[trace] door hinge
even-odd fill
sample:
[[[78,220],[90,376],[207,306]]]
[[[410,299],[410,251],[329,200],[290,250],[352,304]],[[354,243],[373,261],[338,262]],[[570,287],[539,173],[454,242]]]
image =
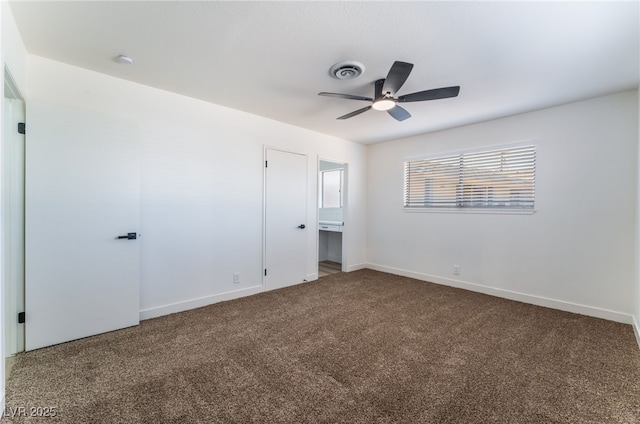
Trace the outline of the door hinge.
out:
[[[18,313],[18,323],[20,324],[25,323],[25,312],[22,312]]]
[[[264,275],[267,276],[267,269],[264,270]]]
[[[268,167],[268,161],[265,161],[265,168]]]
[[[23,134],[23,135],[26,134],[26,124],[24,123],[18,123],[18,133]]]

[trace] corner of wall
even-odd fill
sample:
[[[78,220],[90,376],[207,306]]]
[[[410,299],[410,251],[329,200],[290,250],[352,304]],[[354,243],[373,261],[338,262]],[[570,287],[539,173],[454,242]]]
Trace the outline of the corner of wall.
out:
[[[23,95],[25,95],[27,51],[8,2],[3,1],[1,5],[1,29],[2,55],[3,67],[9,69],[17,87],[21,90]]]

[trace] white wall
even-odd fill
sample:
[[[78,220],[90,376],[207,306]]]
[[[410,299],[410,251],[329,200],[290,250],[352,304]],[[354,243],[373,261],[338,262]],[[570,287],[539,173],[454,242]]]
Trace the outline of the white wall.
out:
[[[1,263],[0,276],[4,276],[0,278],[0,351],[4,353],[5,347],[5,318],[4,293],[6,286],[4,259]],[[5,19],[5,14],[4,9],[9,7],[3,2],[0,6],[0,23],[2,23],[0,34],[0,54],[2,58],[3,67],[5,60],[4,61],[5,47],[1,45],[4,44],[6,36],[4,30],[5,24],[1,22]],[[0,365],[0,407],[4,412],[5,404],[5,363],[4,359]],[[2,128],[0,128],[0,134],[4,134],[4,105],[0,111],[0,119],[2,119]],[[5,233],[4,223],[0,229],[0,236],[4,241]],[[0,222],[4,221],[5,208],[3,204],[2,211],[2,218]],[[0,135],[2,138],[1,148],[5,146],[5,137]],[[0,257],[4,257],[4,248],[0,250]],[[4,85],[3,83],[2,93],[2,97],[4,101]],[[4,154],[0,158],[0,164],[4,159]],[[0,148],[0,151],[5,149]]]
[[[10,71],[14,81],[23,94],[26,83],[26,49],[17,28],[11,9],[6,1],[1,2],[2,17],[1,21],[2,29],[2,56],[4,64]]]
[[[636,263],[636,285],[635,298],[636,302],[634,324],[635,333],[638,344],[640,345],[640,106],[638,112],[639,113],[638,120],[638,152],[639,156],[636,158],[638,165],[638,171],[636,183],[637,187],[636,222],[636,253],[635,257]],[[640,105],[640,90],[638,90],[638,101]]]
[[[636,284],[636,304],[634,328],[637,341],[640,346],[640,109],[639,107],[638,126],[638,151],[639,155],[637,158],[638,167],[637,186],[637,190],[636,221]],[[638,92],[638,101],[640,105],[640,86]],[[638,13],[640,20],[640,10],[639,8]]]
[[[369,148],[368,233],[368,263],[374,268],[516,299],[630,323],[637,305],[633,299],[636,277],[635,257],[636,195],[638,152],[638,93],[632,91],[435,133],[374,145]],[[531,215],[436,213],[410,213],[402,211],[403,181],[403,161],[410,157],[525,141],[537,144],[536,213]],[[462,268],[459,277],[452,274],[454,263]]]
[[[239,289],[251,294],[262,284],[263,154],[265,145],[307,154],[309,162],[309,227],[307,271],[310,279],[317,275],[317,197],[318,157],[332,157],[349,164],[351,189],[349,193],[349,214],[354,217],[347,244],[349,267],[361,267],[365,259],[365,222],[361,218],[365,213],[366,150],[364,146],[312,132],[271,120],[34,56],[29,56],[26,104],[34,100],[82,110],[87,109],[117,119],[135,119],[142,135],[140,141],[143,151],[141,177],[141,317],[146,318],[201,305],[236,296]],[[241,284],[233,284],[233,272],[241,272]],[[29,127],[38,126],[37,122],[29,121]]]

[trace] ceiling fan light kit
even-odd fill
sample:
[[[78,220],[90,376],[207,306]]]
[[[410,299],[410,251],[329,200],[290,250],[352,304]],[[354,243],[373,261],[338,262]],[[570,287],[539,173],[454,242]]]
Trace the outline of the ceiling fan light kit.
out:
[[[385,111],[391,109],[396,106],[396,102],[392,99],[383,98],[378,100],[377,100],[372,104],[372,108],[376,110],[383,111]]]
[[[348,114],[338,117],[338,120],[348,119],[372,109],[383,111],[387,111],[388,114],[398,121],[402,121],[411,117],[410,113],[397,104],[399,103],[433,100],[455,97],[459,94],[460,86],[453,86],[427,90],[408,94],[396,97],[397,93],[407,79],[413,68],[413,64],[399,61],[395,61],[385,79],[375,81],[374,97],[372,98],[354,95],[337,93],[323,92],[317,94],[321,96],[332,97],[353,100],[358,100],[371,102],[371,105],[357,110]],[[348,62],[345,62],[332,66],[332,71],[338,66]]]

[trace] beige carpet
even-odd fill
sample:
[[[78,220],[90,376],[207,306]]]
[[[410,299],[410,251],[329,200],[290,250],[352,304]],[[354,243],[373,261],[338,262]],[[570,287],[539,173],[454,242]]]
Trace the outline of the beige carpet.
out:
[[[56,407],[56,417],[39,419],[5,418],[3,422],[126,423],[515,423],[640,423],[640,352],[630,326],[534,306],[368,270],[337,274],[309,283],[143,322],[140,326],[18,355],[7,389],[7,413],[19,407]]]

